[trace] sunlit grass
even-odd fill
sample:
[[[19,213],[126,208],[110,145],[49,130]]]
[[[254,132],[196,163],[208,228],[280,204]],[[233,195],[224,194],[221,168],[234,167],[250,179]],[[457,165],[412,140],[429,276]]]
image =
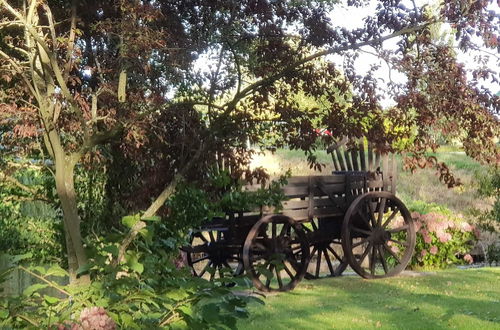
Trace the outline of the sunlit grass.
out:
[[[268,296],[265,300],[266,306],[256,304],[251,306],[250,318],[239,322],[238,329],[363,329],[371,328],[392,329],[441,329],[446,328],[469,329],[500,329],[500,284],[500,268],[493,268],[448,270],[415,277],[398,277],[379,280],[365,280],[357,276],[345,276],[312,281],[302,281],[294,291]]]

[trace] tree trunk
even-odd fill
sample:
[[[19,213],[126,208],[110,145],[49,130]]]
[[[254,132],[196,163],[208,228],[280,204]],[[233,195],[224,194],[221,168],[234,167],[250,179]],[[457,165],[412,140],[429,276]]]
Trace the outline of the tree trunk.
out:
[[[63,147],[60,142],[60,138],[55,130],[51,130],[48,134],[47,147],[51,149],[55,165],[55,178],[57,194],[60,200],[63,213],[63,217],[66,246],[68,257],[68,263],[70,278],[70,283],[87,283],[91,280],[88,275],[77,278],[77,270],[81,267],[87,264],[87,259],[83,244],[80,228],[80,218],[78,214],[76,194],[74,183],[74,169],[79,157],[76,155],[67,155],[64,151]]]
[[[80,282],[89,282],[89,276],[82,276],[77,280],[77,269],[87,264],[87,259],[82,240],[80,228],[80,218],[78,214],[77,205],[76,194],[74,186],[74,170],[75,162],[65,155],[62,160],[56,156],[56,188],[63,212],[65,237],[68,256],[68,263],[71,283]]]

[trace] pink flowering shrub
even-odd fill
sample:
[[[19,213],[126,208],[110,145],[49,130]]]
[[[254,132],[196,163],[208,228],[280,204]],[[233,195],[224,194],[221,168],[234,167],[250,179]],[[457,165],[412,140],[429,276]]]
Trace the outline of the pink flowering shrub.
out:
[[[410,266],[414,268],[443,268],[453,264],[473,263],[472,257],[468,253],[474,245],[476,238],[476,228],[464,220],[461,215],[454,216],[449,212],[440,212],[432,211],[425,214],[417,212],[412,212],[412,217],[414,220],[417,235],[415,252],[411,261]]]
[[[92,307],[90,308],[86,308],[81,311],[79,319],[77,322],[70,322],[68,321],[63,324],[58,326],[58,330],[116,330],[116,323],[109,316],[104,308],[100,307]]]

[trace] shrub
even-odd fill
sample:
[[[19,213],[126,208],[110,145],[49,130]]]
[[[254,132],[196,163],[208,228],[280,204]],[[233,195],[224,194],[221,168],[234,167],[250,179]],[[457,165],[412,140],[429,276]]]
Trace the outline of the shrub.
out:
[[[248,301],[256,298],[235,295],[227,285],[228,281],[238,281],[239,279],[224,278],[213,282],[191,277],[186,270],[176,268],[170,256],[156,244],[152,238],[153,223],[141,230],[141,239],[137,239],[126,253],[123,261],[116,266],[110,262],[118,256],[118,248],[124,237],[119,235],[96,239],[89,253],[89,267],[80,272],[90,272],[92,279],[91,284],[78,286],[60,285],[52,281],[51,277],[67,277],[68,273],[59,266],[43,267],[17,267],[37,278],[41,281],[26,288],[20,297],[0,297],[0,328],[75,329],[113,329],[115,325],[121,329],[154,329],[178,327],[198,329],[217,328],[235,328],[237,318],[248,316],[246,306]],[[132,216],[123,219],[124,225],[130,227],[140,217]],[[59,294],[55,296],[46,294],[45,288],[55,289]],[[0,282],[6,273],[0,273]]]
[[[475,244],[478,234],[477,229],[472,225],[465,221],[461,215],[453,216],[450,211],[442,208],[441,212],[431,212],[424,214],[417,212],[412,212],[412,217],[415,222],[417,235],[415,252],[409,265],[414,268],[444,268],[454,264],[473,263],[472,257],[468,253]],[[426,209],[441,209],[431,205]]]

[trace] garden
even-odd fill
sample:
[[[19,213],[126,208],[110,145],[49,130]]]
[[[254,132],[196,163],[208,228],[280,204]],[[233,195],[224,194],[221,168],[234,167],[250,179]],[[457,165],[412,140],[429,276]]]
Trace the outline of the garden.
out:
[[[500,280],[500,227],[499,111],[498,58],[500,39],[500,16],[496,1],[446,1],[426,6],[417,1],[114,1],[0,0],[0,329],[104,329],[405,328],[498,328],[500,324],[500,289],[493,284]],[[342,19],[348,11],[364,17],[359,22]]]

